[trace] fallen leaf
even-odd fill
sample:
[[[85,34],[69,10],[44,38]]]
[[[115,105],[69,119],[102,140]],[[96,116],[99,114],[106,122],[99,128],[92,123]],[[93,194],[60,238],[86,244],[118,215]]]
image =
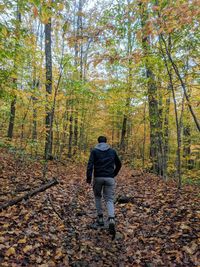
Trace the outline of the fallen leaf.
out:
[[[21,238],[18,242],[19,244],[23,244],[27,242],[26,238],[22,239]]]
[[[6,255],[5,253],[6,256],[14,255],[16,253],[15,248],[11,247],[6,251]]]
[[[23,251],[26,253],[31,250],[32,250],[33,246],[32,248],[32,245],[27,245],[27,246],[23,248]]]

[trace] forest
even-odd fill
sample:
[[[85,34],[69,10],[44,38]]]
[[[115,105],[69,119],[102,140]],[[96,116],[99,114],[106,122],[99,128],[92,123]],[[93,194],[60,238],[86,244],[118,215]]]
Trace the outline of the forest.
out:
[[[200,164],[200,0],[43,0],[1,0],[0,5],[0,180],[0,266],[39,266],[43,267],[60,266],[84,267],[89,266],[142,266],[146,267],[169,266],[198,266],[200,214],[199,206]],[[110,146],[116,150],[122,163],[122,168],[117,178],[116,196],[117,230],[114,242],[104,230],[89,229],[88,226],[95,217],[95,210],[92,190],[86,186],[86,167],[91,149],[97,144],[97,138],[101,135],[106,136]]]

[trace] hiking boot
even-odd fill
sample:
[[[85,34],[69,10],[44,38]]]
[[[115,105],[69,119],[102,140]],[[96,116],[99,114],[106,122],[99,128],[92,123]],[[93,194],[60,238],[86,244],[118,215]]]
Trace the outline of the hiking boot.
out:
[[[101,214],[102,215],[98,215],[97,220],[97,224],[100,226],[104,226],[104,224],[103,215]]]
[[[113,217],[109,217],[108,221],[109,223],[109,232],[112,236],[112,239],[116,238],[115,237],[116,232],[115,229],[115,218]]]

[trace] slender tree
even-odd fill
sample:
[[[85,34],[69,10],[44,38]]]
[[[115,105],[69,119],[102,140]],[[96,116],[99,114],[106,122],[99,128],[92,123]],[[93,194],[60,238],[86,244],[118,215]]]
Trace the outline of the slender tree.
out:
[[[147,32],[146,27],[148,17],[147,6],[146,2],[140,1],[139,6],[141,22],[142,34],[142,44],[144,55],[145,61],[146,75],[148,83],[147,82],[148,92],[148,101],[149,111],[150,133],[150,157],[152,161],[153,167],[152,165],[153,172],[163,175],[163,147],[161,133],[162,129],[160,129],[161,124],[159,110],[158,97],[157,86],[155,78],[155,74],[153,73],[152,66],[150,62],[150,53],[151,55],[150,46],[150,38]]]
[[[15,34],[15,42],[14,61],[14,67],[13,65],[14,75],[15,77],[11,80],[13,80],[13,86],[16,90],[17,88],[17,66],[16,59],[18,51],[18,46],[20,38],[20,31],[21,17],[21,13],[19,7],[19,1],[17,1],[16,21]],[[10,109],[10,116],[8,130],[7,134],[8,138],[12,139],[15,119],[16,106],[16,102],[17,98],[16,93],[14,93],[13,98],[11,102]]]
[[[52,44],[51,35],[52,28],[51,23],[51,14],[48,19],[48,21],[45,25],[45,51],[46,71],[46,94],[47,98],[46,113],[46,117],[45,121],[46,131],[45,150],[45,158],[47,159],[51,157],[52,156],[52,152],[53,132],[53,119],[51,106],[50,101],[50,97],[52,94],[52,53],[51,42]],[[51,13],[51,9],[49,6],[49,10]]]

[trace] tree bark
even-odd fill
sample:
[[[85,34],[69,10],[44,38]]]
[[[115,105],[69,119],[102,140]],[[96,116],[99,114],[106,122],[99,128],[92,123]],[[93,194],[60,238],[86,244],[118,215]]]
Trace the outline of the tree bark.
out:
[[[169,83],[168,88],[168,95],[166,100],[165,109],[164,126],[164,148],[163,163],[163,176],[166,180],[167,178],[167,170],[169,155],[169,119],[170,105],[171,91],[171,87]]]
[[[177,166],[178,184],[178,188],[180,189],[182,184],[181,171],[181,123],[179,123],[178,114],[177,104],[176,99],[175,92],[173,84],[172,72],[171,71],[169,68],[166,56],[162,47],[162,46],[161,42],[160,45],[161,51],[163,56],[166,69],[168,74],[169,80],[170,88],[172,92],[173,99],[174,105],[175,119],[176,123],[177,139]],[[169,39],[169,50],[171,50],[171,45],[170,36]],[[165,50],[167,49],[166,45],[166,41],[165,44]],[[163,41],[163,36],[161,36],[161,40]]]
[[[52,154],[53,132],[52,130],[53,126],[53,119],[51,106],[50,102],[49,97],[52,93],[52,62],[51,43],[51,19],[50,17],[48,22],[45,26],[45,50],[46,70],[46,94],[47,98],[46,113],[46,117],[45,121],[46,131],[45,150],[45,159],[51,158]]]
[[[149,110],[150,132],[150,156],[152,163],[152,168],[153,172],[158,174],[162,174],[163,163],[160,159],[160,155],[162,159],[163,158],[162,143],[162,139],[160,135],[162,129],[159,128],[161,124],[160,119],[159,113],[159,109],[157,97],[157,87],[155,79],[155,76],[152,70],[152,67],[149,61],[150,49],[150,39],[147,33],[145,28],[148,17],[146,4],[142,1],[139,4],[141,16],[142,38],[142,44],[145,60],[146,76],[148,80],[147,86],[148,88],[148,102]]]
[[[35,107],[35,101],[38,100],[34,97],[32,97],[33,105],[33,120],[32,135],[32,139],[33,141],[37,141],[37,109]]]
[[[10,115],[9,124],[7,136],[8,138],[12,139],[13,135],[14,124],[15,118],[16,105],[16,101],[17,97],[15,95],[14,98],[11,103],[10,110]]]
[[[127,144],[128,137],[127,134],[127,126],[129,118],[128,113],[129,113],[130,103],[130,94],[132,90],[132,60],[129,57],[128,63],[128,68],[127,87],[128,85],[127,92],[127,96],[125,105],[125,109],[123,117],[122,128],[121,134],[120,149],[124,152],[125,152]],[[131,23],[130,10],[128,10],[128,20],[127,39],[127,56],[130,57],[130,56],[132,52],[132,38]],[[127,0],[128,7],[129,9],[130,1],[130,0]]]
[[[143,114],[144,118],[143,116],[144,120],[144,124],[143,137],[142,152],[142,165],[144,170],[145,164],[145,153],[146,139],[146,102],[145,100],[144,107],[144,116]]]
[[[126,148],[125,139],[127,127],[127,118],[126,114],[124,114],[123,119],[121,134],[120,149],[120,151],[121,149],[124,153]]]
[[[14,74],[17,75],[16,70],[17,69],[16,64],[16,58],[18,51],[18,45],[20,37],[19,33],[20,29],[21,19],[21,14],[19,10],[19,4],[17,0],[17,6],[16,21],[16,25],[15,42],[15,47],[14,64],[13,68],[14,70]],[[7,137],[11,139],[13,138],[13,133],[15,117],[16,105],[17,96],[15,94],[11,102],[10,111],[10,115],[9,124],[8,128]],[[17,78],[13,78],[13,83],[15,90],[17,87]]]
[[[73,112],[71,109],[71,112],[69,120],[69,136],[68,151],[68,158],[71,158],[72,156],[72,149],[73,133]]]
[[[185,164],[186,168],[191,169],[193,168],[193,165],[190,157],[191,151],[191,129],[189,124],[188,123],[185,123],[184,127],[183,125],[183,156],[185,159]]]

